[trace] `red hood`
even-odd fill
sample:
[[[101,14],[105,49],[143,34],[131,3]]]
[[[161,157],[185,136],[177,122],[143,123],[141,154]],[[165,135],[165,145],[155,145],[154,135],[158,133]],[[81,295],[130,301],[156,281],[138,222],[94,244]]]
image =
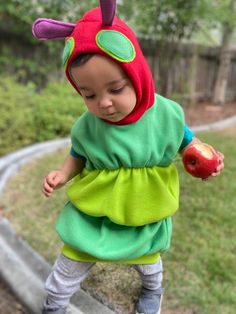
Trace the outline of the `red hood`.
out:
[[[71,54],[68,59],[66,65],[66,74],[68,79],[75,89],[79,92],[76,86],[73,82],[68,71],[71,62],[81,54],[86,53],[94,53],[102,55],[111,59],[119,64],[131,80],[136,91],[137,101],[135,108],[130,114],[120,121],[115,123],[107,121],[109,123],[121,125],[132,123],[140,119],[147,109],[151,107],[154,103],[154,85],[152,75],[146,60],[143,55],[136,37],[132,30],[121,20],[115,16],[112,26],[102,26],[101,8],[96,8],[86,13],[78,22],[77,22],[73,32],[67,39],[72,42],[71,50]],[[122,61],[100,48],[96,38],[98,33],[104,30],[113,31],[108,34],[113,34],[114,31],[120,33],[121,33],[129,39],[135,51],[134,60]],[[118,44],[120,51],[122,51],[122,47]]]

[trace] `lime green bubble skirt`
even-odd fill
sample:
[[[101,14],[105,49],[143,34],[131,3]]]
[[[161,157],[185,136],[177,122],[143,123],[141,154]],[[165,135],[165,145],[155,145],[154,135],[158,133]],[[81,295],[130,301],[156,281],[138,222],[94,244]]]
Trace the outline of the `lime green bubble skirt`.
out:
[[[173,215],[178,208],[179,202],[179,183],[177,170],[175,164],[164,167],[155,166],[151,167],[133,168],[121,168],[113,170],[91,170],[84,169],[82,173],[75,178],[67,190],[67,194],[72,204],[81,211],[88,215],[98,217],[107,217],[113,222],[120,225],[131,226],[140,226],[156,222],[165,218]]]
[[[122,168],[114,170],[97,170],[89,171],[85,169],[81,174],[74,179],[67,192],[70,200],[63,209],[56,224],[56,229],[60,237],[65,244],[62,253],[70,258],[81,261],[109,261],[121,263],[152,263],[159,259],[160,253],[164,252],[169,248],[172,234],[172,216],[178,207],[178,196],[179,190],[177,170],[173,164],[166,167]]]

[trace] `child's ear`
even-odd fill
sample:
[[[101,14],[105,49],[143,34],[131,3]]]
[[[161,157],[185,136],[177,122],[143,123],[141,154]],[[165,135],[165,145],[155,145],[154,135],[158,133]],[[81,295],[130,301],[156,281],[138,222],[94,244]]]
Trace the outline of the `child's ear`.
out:
[[[34,23],[32,27],[32,32],[35,37],[40,40],[57,40],[64,39],[69,36],[73,32],[75,25],[76,24],[65,22],[59,21],[51,19],[42,18],[38,18]]]

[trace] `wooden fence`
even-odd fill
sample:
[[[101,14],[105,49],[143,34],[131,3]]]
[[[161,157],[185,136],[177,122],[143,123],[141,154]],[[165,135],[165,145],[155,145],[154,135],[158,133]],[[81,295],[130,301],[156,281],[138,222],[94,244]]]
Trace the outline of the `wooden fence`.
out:
[[[219,48],[209,47],[211,48],[198,45],[178,43],[180,44],[161,43],[148,39],[141,38],[139,42],[151,68],[153,75],[157,92],[165,96],[179,100],[182,104],[186,103],[212,99],[218,66]],[[48,48],[41,43],[34,44],[24,43],[16,37],[10,37],[6,40],[5,34],[0,34],[0,56],[5,56],[7,51],[12,51],[14,60],[18,59],[22,60],[18,66],[17,70],[22,67],[24,76],[21,81],[34,80],[38,84],[43,86],[47,80],[48,75],[55,77],[63,77],[62,70],[58,70],[59,68],[62,46],[58,48],[58,56],[50,57],[48,53]],[[231,52],[231,63],[226,95],[227,101],[236,101],[236,50]],[[34,64],[29,63],[32,61],[41,66],[42,71],[36,75],[32,70]],[[14,64],[9,60],[6,66],[6,70],[10,73],[15,73]],[[48,65],[51,66],[50,70],[46,71]],[[40,75],[43,77],[39,80]]]
[[[151,68],[155,82],[156,90],[164,95],[168,97],[181,98],[182,101],[189,102],[212,100],[213,93],[219,62],[219,48],[215,47],[208,47],[190,44],[172,44],[168,43],[162,44],[149,39],[140,39],[139,42]],[[228,79],[226,98],[227,102],[236,101],[236,50],[231,50],[231,64]]]

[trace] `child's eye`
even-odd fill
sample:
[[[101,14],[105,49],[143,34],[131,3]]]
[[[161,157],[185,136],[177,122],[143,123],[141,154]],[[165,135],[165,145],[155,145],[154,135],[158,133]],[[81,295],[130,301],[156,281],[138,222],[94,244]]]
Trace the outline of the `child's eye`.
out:
[[[123,86],[121,87],[116,89],[112,89],[111,92],[111,93],[116,94],[118,94],[122,92],[125,86]]]
[[[96,97],[94,96],[96,95],[88,95],[86,96],[85,94],[85,98],[89,100],[90,98],[90,100]]]

